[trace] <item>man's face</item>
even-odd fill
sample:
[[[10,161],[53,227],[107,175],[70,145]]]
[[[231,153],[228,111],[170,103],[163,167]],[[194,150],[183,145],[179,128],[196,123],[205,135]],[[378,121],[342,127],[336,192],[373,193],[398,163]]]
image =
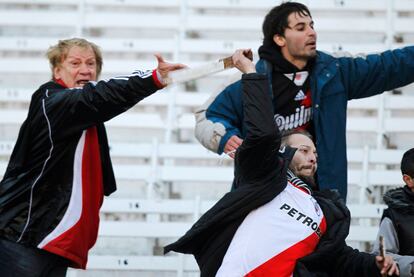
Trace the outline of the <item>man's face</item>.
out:
[[[280,46],[282,54],[287,60],[296,65],[296,61],[300,61],[306,63],[311,58],[316,56],[316,47],[317,35],[313,27],[314,23],[310,16],[302,16],[297,13],[293,13],[288,16],[288,25],[283,36],[279,35],[275,35],[274,38],[275,43]]]
[[[315,146],[312,140],[306,136],[301,134],[294,134],[289,137],[287,143],[290,146],[298,149],[295,153],[293,158],[289,166],[293,173],[297,176],[305,181],[313,180],[317,167],[317,155]]]
[[[96,81],[97,75],[97,67],[96,58],[93,49],[90,47],[83,48],[85,47],[72,46],[68,51],[66,59],[57,67],[53,69],[54,77],[56,80],[60,80],[64,82],[69,88],[78,87],[83,87],[87,82],[92,81]]]

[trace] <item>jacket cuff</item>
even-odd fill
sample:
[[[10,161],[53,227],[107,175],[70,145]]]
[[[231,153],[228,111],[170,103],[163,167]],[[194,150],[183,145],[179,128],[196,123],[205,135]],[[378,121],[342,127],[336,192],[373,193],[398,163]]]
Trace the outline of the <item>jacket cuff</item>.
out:
[[[267,78],[267,75],[265,74],[254,72],[256,73],[246,73],[242,74],[242,79],[245,80],[262,80]]]
[[[152,75],[154,82],[158,88],[161,88],[159,89],[166,87],[163,84],[163,80],[161,75],[160,75],[156,69],[154,69],[152,73]]]

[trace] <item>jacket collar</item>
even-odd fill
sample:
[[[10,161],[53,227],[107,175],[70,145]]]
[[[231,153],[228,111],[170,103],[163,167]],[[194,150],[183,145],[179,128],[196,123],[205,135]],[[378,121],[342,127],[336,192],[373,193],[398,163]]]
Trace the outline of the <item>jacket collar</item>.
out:
[[[311,195],[313,194],[313,192],[310,186],[304,182],[298,177],[289,169],[287,171],[287,178],[290,183],[296,187]]]
[[[407,186],[402,187],[390,190],[386,193],[385,194],[383,198],[385,203],[391,208],[395,209],[404,214],[413,214],[414,212],[414,194]]]

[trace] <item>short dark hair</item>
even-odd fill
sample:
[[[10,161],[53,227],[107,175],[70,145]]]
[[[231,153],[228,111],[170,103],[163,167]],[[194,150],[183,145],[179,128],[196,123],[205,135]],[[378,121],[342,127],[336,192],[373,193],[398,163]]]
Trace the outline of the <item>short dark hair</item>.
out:
[[[303,129],[292,129],[290,130],[282,131],[281,134],[281,147],[286,146],[290,136],[297,134],[303,135],[307,137],[313,141],[313,136],[307,131]]]
[[[410,176],[410,177],[414,178],[414,148],[412,148],[404,153],[401,162],[401,171],[403,175],[405,174]]]
[[[289,15],[293,13],[297,13],[302,16],[308,16],[312,17],[310,12],[308,8],[303,4],[295,2],[285,2],[271,9],[265,17],[262,27],[263,35],[264,35],[263,44],[271,45],[274,44],[273,39],[274,35],[279,35],[283,36],[288,25],[288,19]]]

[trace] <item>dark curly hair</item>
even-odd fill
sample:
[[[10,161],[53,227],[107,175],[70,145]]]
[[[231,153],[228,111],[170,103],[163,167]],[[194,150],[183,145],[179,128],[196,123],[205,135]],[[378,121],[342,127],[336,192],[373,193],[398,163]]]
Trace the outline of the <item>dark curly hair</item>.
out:
[[[274,35],[279,35],[283,36],[286,28],[288,27],[288,19],[289,15],[293,13],[297,13],[302,16],[308,16],[312,17],[310,12],[308,8],[303,4],[295,2],[285,2],[271,9],[265,17],[262,27],[263,35],[264,35],[263,44],[268,45],[272,45]]]

